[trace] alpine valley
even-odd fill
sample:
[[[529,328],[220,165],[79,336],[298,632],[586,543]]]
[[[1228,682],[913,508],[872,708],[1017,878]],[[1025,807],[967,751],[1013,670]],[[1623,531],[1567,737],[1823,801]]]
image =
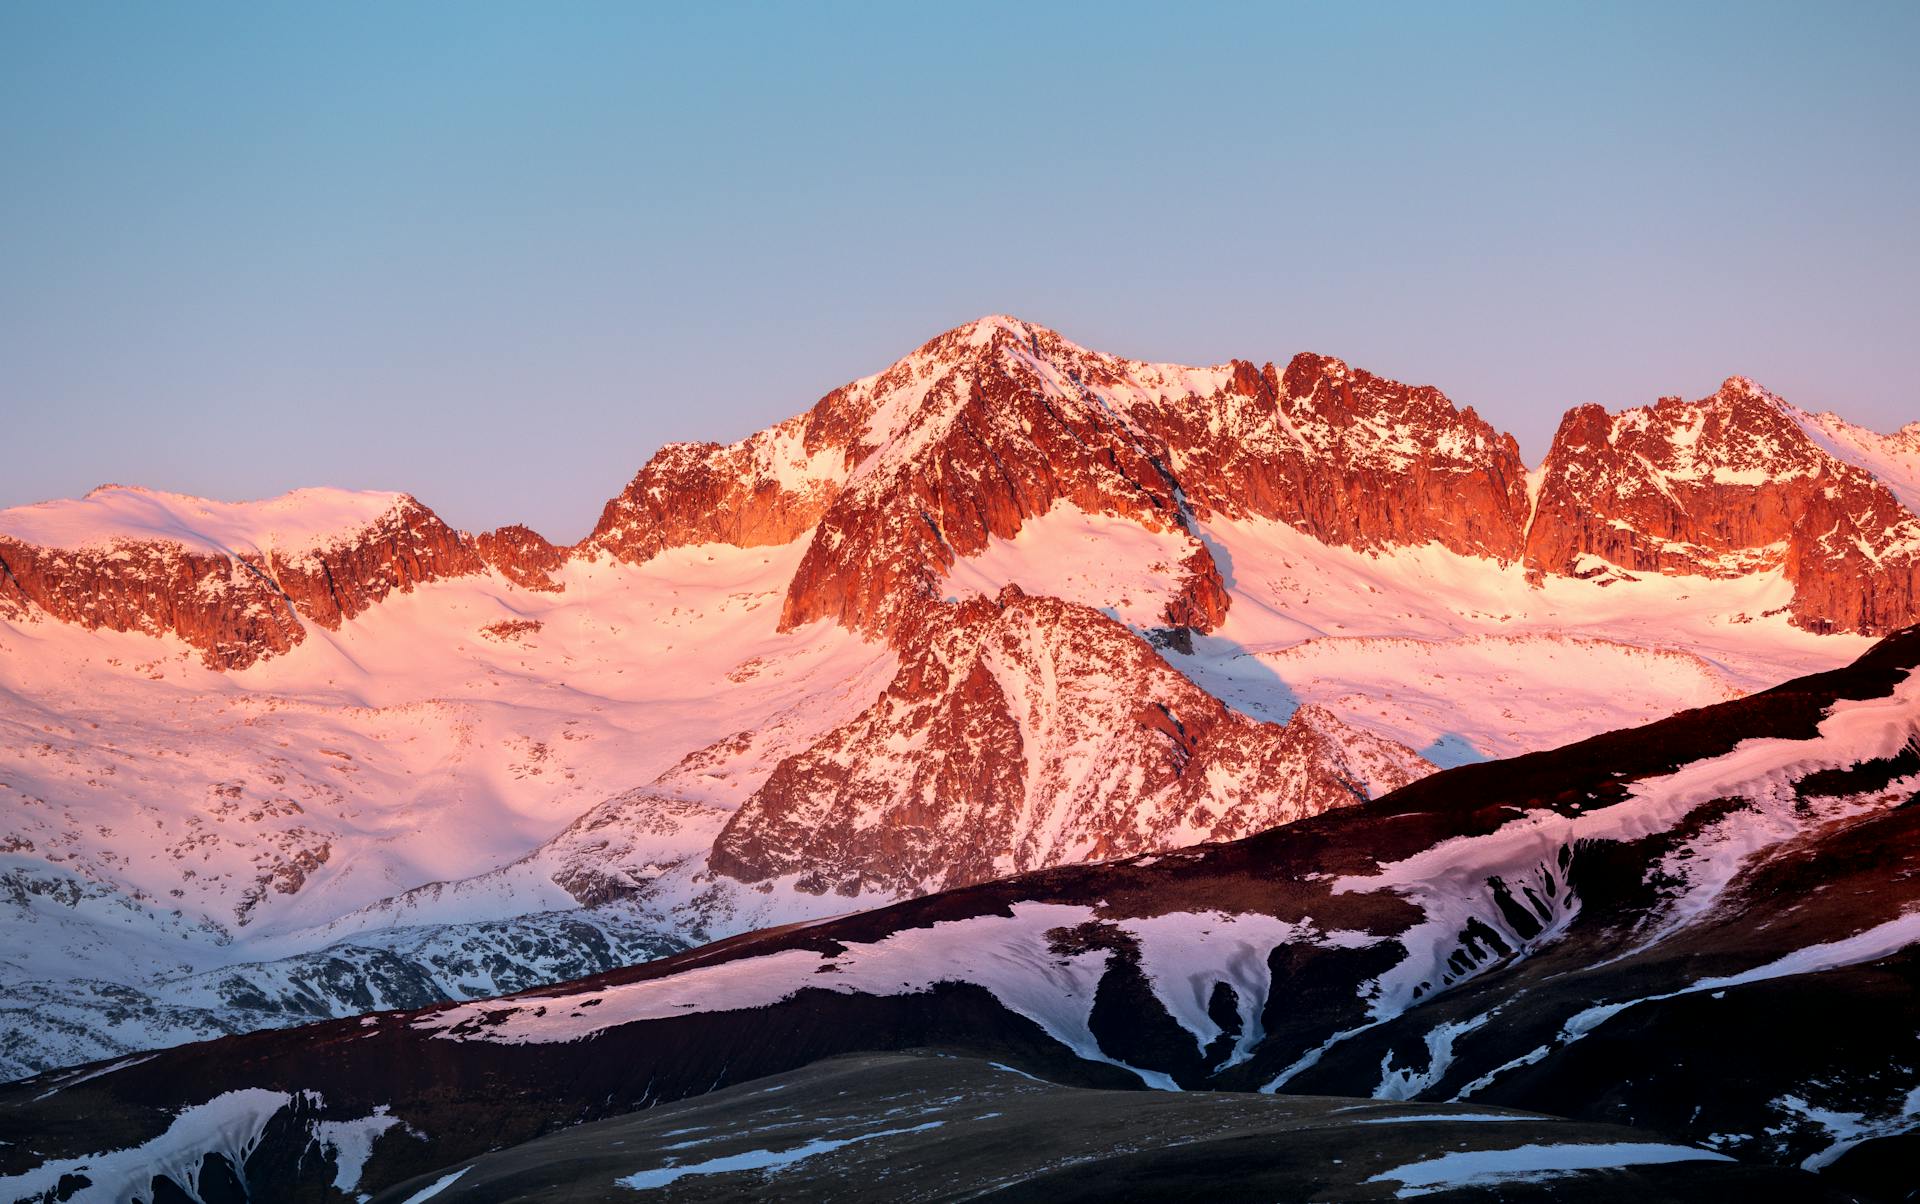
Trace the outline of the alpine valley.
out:
[[[462,533],[410,495],[313,489],[237,504],[118,486],[0,513],[0,1080],[0,1200],[554,1200],[643,1198],[1388,1199],[1903,1200],[1920,1190],[1920,424],[1883,436],[1731,378],[1709,398],[1568,411],[1539,466],[1468,407],[1318,355],[1199,368],[1118,359],[1016,318],[985,317],[736,444],[673,444],[651,458],[572,547],[520,527]]]

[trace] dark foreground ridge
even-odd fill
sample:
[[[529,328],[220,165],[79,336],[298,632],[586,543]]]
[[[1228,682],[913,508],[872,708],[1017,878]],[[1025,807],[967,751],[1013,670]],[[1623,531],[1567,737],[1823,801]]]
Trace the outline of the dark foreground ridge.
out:
[[[850,1201],[1071,1201],[1231,1199],[1359,1202],[1415,1195],[1444,1200],[1486,1197],[1548,1201],[1691,1201],[1719,1192],[1750,1202],[1848,1200],[1803,1171],[1745,1165],[1705,1151],[1651,1141],[1640,1131],[1493,1108],[1246,1093],[1145,1093],[1068,1087],[1047,1083],[1003,1065],[920,1052],[843,1056],[691,1100],[571,1128],[475,1159],[432,1198],[438,1204],[520,1201],[713,1201],[766,1198]],[[446,1177],[432,1174],[377,1196],[374,1204],[397,1204]],[[1592,1169],[1543,1178],[1539,1166],[1578,1164]]]
[[[1579,1197],[1590,1174],[1503,1181],[1501,1198],[1721,1199],[1732,1182],[1755,1198],[1909,1199],[1920,1163],[1920,994],[1919,693],[1906,680],[1920,657],[1920,631],[1905,629],[1848,668],[1553,751],[1439,774],[1379,800],[1224,844],[1004,879],[827,922],[753,934],[660,961],[504,999],[253,1034],[35,1078],[0,1090],[0,1187],[24,1198],[241,1198],[288,1200],[393,1199],[459,1171],[479,1186],[514,1173],[517,1147],[564,1152],[565,1174],[635,1173],[840,1138],[825,1116],[800,1113],[792,1139],[667,1150],[658,1107],[730,1088],[770,1109],[822,1075],[847,1074],[845,1115],[877,1121],[893,1076],[955,1075],[949,1094],[1020,1094],[945,1064],[860,1061],[792,1073],[835,1056],[928,1049],[996,1062],[1058,1086],[1128,1092],[1143,1148],[1120,1159],[1099,1155],[1087,1183],[1215,1174],[1281,1186],[1304,1174],[1340,1199],[1344,1179],[1310,1163],[1351,1141],[1415,1163],[1460,1149],[1454,1134],[1302,1122],[1335,1106],[1263,1093],[1520,1108],[1569,1120],[1454,1125],[1561,1124],[1573,1145],[1621,1141],[1591,1126],[1624,1126],[1637,1142],[1726,1156],[1597,1173],[1612,1192]],[[894,1195],[991,1152],[998,1123],[976,1117],[873,1139],[896,1151]],[[784,1183],[804,1199],[871,1155],[848,1145]],[[631,1161],[599,1163],[593,1121],[632,1128]],[[1236,1109],[1214,1138],[1177,1147],[1166,1136],[1215,1108]],[[673,1110],[739,1118],[717,1098]],[[1095,1135],[1062,1131],[1064,1157]],[[1034,1184],[1080,1180],[1036,1166]],[[1060,1106],[1098,1118],[1104,1104]],[[1195,1093],[1138,1096],[1144,1086]]]

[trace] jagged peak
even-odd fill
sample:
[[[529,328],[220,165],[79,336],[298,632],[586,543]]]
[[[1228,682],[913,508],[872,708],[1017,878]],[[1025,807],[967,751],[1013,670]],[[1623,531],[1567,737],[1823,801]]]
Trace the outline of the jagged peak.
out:
[[[975,345],[987,345],[997,333],[1024,339],[1043,335],[1054,339],[1063,339],[1057,331],[1008,314],[988,314],[955,328],[949,334]]]
[[[1169,375],[1229,374],[1235,361],[1204,365],[1143,359],[1118,355],[1088,347],[1043,324],[1007,314],[990,314],[953,328],[927,341],[889,369],[855,382],[855,386],[884,379],[904,364],[929,362],[943,364],[1004,354],[1038,358],[1059,366],[1096,367],[1112,375],[1157,377]]]
[[[978,358],[984,353],[991,353],[1013,347],[1030,352],[1037,346],[1088,355],[1097,354],[1075,344],[1053,329],[1009,314],[989,314],[958,325],[931,337],[886,369],[855,381],[850,387],[857,387],[888,378],[904,365],[949,364]]]
[[[1743,376],[1735,375],[1724,379],[1715,396],[1729,398],[1740,398],[1761,400],[1779,404],[1784,404],[1778,396],[1751,378]]]
[[[1297,352],[1289,361],[1286,374],[1291,377],[1297,372],[1326,378],[1342,384],[1352,379],[1355,370],[1341,357],[1310,351]]]
[[[1667,394],[1650,403],[1611,410],[1597,402],[1580,403],[1566,410],[1547,456],[1550,461],[1559,452],[1645,436],[1691,448],[1715,414],[1721,416],[1718,423],[1725,433],[1758,434],[1737,418],[1739,412],[1763,413],[1804,427],[1812,417],[1749,377],[1733,375],[1725,379],[1713,394],[1694,399]],[[1768,435],[1779,428],[1779,423],[1768,423]]]

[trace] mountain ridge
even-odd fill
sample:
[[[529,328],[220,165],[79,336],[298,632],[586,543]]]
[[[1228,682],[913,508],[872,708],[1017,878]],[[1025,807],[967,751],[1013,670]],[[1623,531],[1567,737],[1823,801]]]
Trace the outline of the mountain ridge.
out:
[[[1088,351],[1046,328],[998,314],[939,335],[887,370],[832,391],[807,411],[732,444],[672,443],[653,456],[577,545],[555,545],[520,525],[474,535],[454,531],[411,495],[394,494],[394,512],[337,536],[317,584],[268,549],[227,550],[242,575],[221,577],[206,556],[85,558],[92,544],[168,545],[164,532],[132,530],[72,547],[36,539],[35,513],[80,503],[46,503],[0,512],[0,606],[121,630],[174,630],[222,667],[240,668],[302,639],[302,618],[330,628],[416,583],[494,569],[531,588],[557,588],[550,574],[568,558],[605,554],[631,563],[691,542],[771,547],[820,527],[782,603],[788,626],[827,617],[875,635],[893,630],[898,593],[931,598],[945,569],[1060,502],[1127,517],[1152,530],[1181,528],[1189,516],[1256,514],[1297,524],[1325,542],[1380,549],[1434,541],[1464,553],[1525,561],[1534,574],[1580,575],[1591,556],[1624,571],[1717,576],[1783,564],[1796,586],[1794,620],[1815,629],[1881,633],[1914,618],[1920,522],[1874,468],[1915,453],[1901,439],[1802,411],[1741,376],[1699,402],[1672,397],[1613,413],[1588,403],[1567,411],[1541,464],[1529,469],[1513,440],[1430,386],[1404,386],[1315,353],[1297,354],[1283,370],[1238,359],[1209,369],[1145,363]],[[1210,630],[1225,602],[1203,545],[1190,549],[1188,596],[1169,604],[1166,626]],[[237,506],[118,485],[89,493],[132,492],[203,508]],[[192,608],[183,595],[212,591],[220,603]],[[266,507],[319,491],[306,490],[249,505]]]

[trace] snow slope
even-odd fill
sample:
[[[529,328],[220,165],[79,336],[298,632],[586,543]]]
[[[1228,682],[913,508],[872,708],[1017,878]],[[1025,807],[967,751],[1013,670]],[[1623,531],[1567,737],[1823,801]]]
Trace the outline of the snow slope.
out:
[[[45,1056],[81,1060],[145,1046],[142,1022],[163,1042],[195,1034],[194,1019],[176,1009],[219,1002],[221,990],[181,985],[273,959],[305,955],[394,923],[481,924],[574,909],[581,904],[547,876],[522,873],[520,889],[501,889],[508,867],[600,805],[658,777],[687,755],[739,730],[758,737],[725,764],[680,783],[689,807],[734,807],[779,758],[871,699],[892,669],[892,654],[829,624],[777,635],[777,593],[798,549],[677,548],[640,567],[585,560],[568,565],[564,593],[524,590],[493,574],[431,583],[243,672],[212,672],[182,642],[37,621],[0,623],[0,871],[10,888],[0,899],[0,1001],[19,1050],[42,1041]],[[84,1014],[23,1040],[71,983],[136,985],[154,1001],[144,1021],[117,1023],[86,1036]],[[488,990],[530,982],[464,966],[497,943],[491,930],[444,938],[439,987]],[[664,868],[704,853],[717,824],[676,823],[656,832],[638,864]],[[683,945],[628,915],[615,918],[608,959]],[[492,873],[491,886],[426,908],[397,908],[385,900]],[[616,963],[525,950],[526,965],[584,972]],[[286,972],[247,969],[244,996],[276,995]],[[196,1031],[226,1031],[230,1023],[215,1016]],[[361,979],[347,993],[383,991]],[[272,1018],[249,1010],[244,1027]]]
[[[1811,414],[1790,405],[1787,410],[1809,437],[1835,458],[1865,469],[1889,487],[1910,512],[1920,513],[1920,423],[1910,424],[1891,434],[1884,434],[1856,425],[1831,412]]]
[[[1540,754],[1431,775],[1369,806],[1339,808],[1245,839],[1002,878],[823,921],[768,930],[558,986],[220,1042],[27,1081],[0,1092],[0,1140],[36,1131],[31,1153],[0,1151],[0,1171],[24,1176],[64,1169],[89,1150],[155,1148],[187,1109],[246,1090],[292,1090],[327,1101],[243,1161],[257,1192],[347,1173],[399,1196],[561,1127],[626,1119],[715,1091],[785,1093],[795,1071],[833,1057],[932,1047],[1029,1081],[1151,1089],[1132,1110],[1187,1092],[1211,1109],[1248,1095],[1324,1108],[1334,1096],[1371,1151],[1359,1175],[1385,1196],[1457,1189],[1522,1190],[1579,1169],[1602,1199],[1626,1169],[1684,1160],[1728,1169],[1766,1164],[1822,1177],[1784,1198],[1883,1198],[1907,1181],[1920,1086],[1910,1057],[1920,882],[1910,871],[1920,839],[1920,627],[1888,638],[1848,668]],[[1587,1121],[1635,1122],[1600,1142],[1528,1130],[1522,1115],[1441,1136],[1418,1126],[1449,1123],[1459,1100]],[[338,1143],[337,1166],[295,1159],[311,1120],[365,1128],[390,1115],[409,1137]],[[682,1123],[661,1157],[633,1160],[609,1178],[688,1165],[727,1173],[714,1138]],[[805,1148],[737,1132],[740,1152]],[[447,1090],[485,1075],[489,1092]]]
[[[291,558],[370,527],[394,512],[406,499],[406,494],[306,487],[267,500],[227,502],[121,485],[105,485],[78,499],[65,499],[0,510],[0,534],[44,547],[70,549],[111,546],[121,541],[162,541],[177,544],[191,552],[220,555],[277,552]]]
[[[1603,567],[1591,578],[1548,577],[1535,588],[1520,565],[1460,554],[1435,544],[1384,551],[1332,547],[1284,523],[1254,518],[1199,524],[1232,601],[1220,628],[1192,637],[1192,654],[1168,653],[1168,661],[1229,705],[1255,718],[1284,723],[1302,703],[1323,706],[1348,723],[1407,745],[1443,767],[1541,749],[1751,692],[1803,673],[1844,663],[1872,644],[1864,635],[1815,635],[1789,623],[1784,611],[1793,591],[1777,571],[1727,579],[1633,575]],[[1189,538],[1059,506],[1026,523],[1013,540],[994,539],[983,554],[958,560],[946,580],[957,595],[991,594],[1007,584],[1080,602],[1148,632],[1181,584],[1176,570]]]

